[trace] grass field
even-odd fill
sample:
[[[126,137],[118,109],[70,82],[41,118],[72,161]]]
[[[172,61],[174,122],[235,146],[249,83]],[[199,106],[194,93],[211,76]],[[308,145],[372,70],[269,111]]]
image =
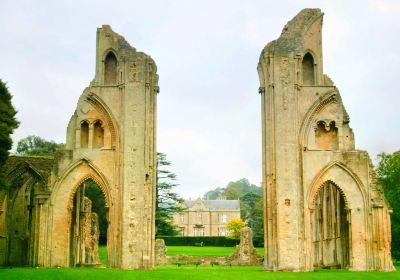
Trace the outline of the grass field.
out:
[[[170,256],[184,255],[197,256],[226,256],[234,252],[235,248],[233,247],[211,247],[185,246],[167,246],[167,255]],[[107,262],[107,251],[106,246],[99,246],[99,257],[103,265],[106,266]],[[264,248],[256,248],[260,255],[264,255]]]
[[[99,246],[99,256],[100,260],[104,267],[108,266],[107,265],[107,247],[105,246]]]
[[[177,266],[162,266],[150,271],[143,271],[123,270],[100,268],[48,269],[22,268],[4,269],[0,269],[0,279],[21,280],[21,279],[42,280],[46,279],[51,280],[75,280],[79,279],[92,280],[100,280],[105,279],[109,280],[116,279],[120,280],[129,279],[138,279],[143,280],[150,279],[154,280],[159,279],[189,280],[205,279],[209,280],[216,279],[220,280],[237,279],[247,279],[256,280],[261,279],[265,280],[288,279],[319,279],[323,280],[338,279],[342,280],[353,279],[370,279],[368,280],[383,279],[387,280],[396,279],[400,279],[400,272],[387,273],[369,272],[354,272],[331,270],[327,270],[305,273],[278,272],[274,273],[268,272],[263,272],[261,267],[201,267],[197,268],[193,266],[175,267]]]
[[[127,279],[154,280],[161,279],[188,280],[205,279],[210,280],[214,279],[223,280],[234,279],[253,280],[264,279],[262,280],[297,279],[319,279],[323,280],[338,279],[342,280],[353,279],[366,279],[370,280],[379,279],[400,279],[400,272],[385,273],[373,272],[353,272],[337,270],[321,270],[314,272],[302,273],[280,272],[272,273],[263,271],[261,266],[243,267],[235,266],[231,267],[225,266],[200,266],[197,268],[191,265],[178,267],[174,265],[159,266],[152,270],[147,271],[139,270],[123,270],[103,268],[72,268],[68,269],[60,268],[53,268],[49,269],[41,268],[8,268],[0,269],[0,280],[20,280],[24,279],[39,280],[75,280],[79,279],[92,280],[100,280],[104,279],[109,280],[115,279],[122,280]],[[201,256],[217,255],[220,256],[227,255],[234,251],[234,248],[228,247],[202,247],[180,246],[168,246],[168,255],[174,255],[183,254]],[[104,266],[107,260],[106,246],[100,246],[99,251],[100,258]],[[396,268],[400,271],[400,266]],[[263,250],[258,248],[259,252]]]

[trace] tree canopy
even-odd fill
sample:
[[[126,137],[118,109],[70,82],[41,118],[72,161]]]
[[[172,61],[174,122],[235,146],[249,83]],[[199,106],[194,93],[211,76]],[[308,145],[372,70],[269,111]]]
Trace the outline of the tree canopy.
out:
[[[247,178],[242,178],[242,179],[235,181],[233,181],[229,182],[225,188],[218,187],[213,190],[207,192],[203,197],[203,199],[208,200],[212,200],[220,198],[218,197],[223,197],[226,199],[231,200],[235,200],[240,199],[241,196],[247,193],[253,192],[256,193],[261,194],[262,190],[260,189],[262,188],[250,183]]]
[[[12,98],[5,83],[0,80],[0,171],[5,163],[9,155],[9,151],[12,147],[12,142],[11,135],[16,128],[18,127],[19,123],[16,118],[16,111],[11,102]],[[1,171],[0,174],[0,185],[3,185],[3,176]]]
[[[157,153],[157,172],[156,205],[156,215],[155,219],[156,225],[156,236],[172,236],[177,235],[178,231],[176,227],[173,223],[172,218],[173,214],[182,210],[179,205],[183,200],[177,193],[173,192],[173,188],[177,186],[176,181],[176,174],[172,173],[168,168],[171,164],[171,162],[167,160],[166,154],[162,153]]]
[[[390,206],[394,210],[391,216],[392,236],[392,256],[396,259],[400,259],[400,150],[391,154],[382,153],[378,155],[380,161],[376,169],[378,177],[378,181],[384,190],[385,196]]]
[[[35,136],[31,135],[18,141],[17,146],[17,154],[22,155],[32,155],[49,156],[53,156],[57,149],[65,148],[65,144],[59,144],[53,141],[49,141],[42,138],[38,136]]]
[[[227,238],[237,240],[241,239],[240,238],[240,233],[241,229],[245,227],[245,224],[243,220],[239,218],[234,218],[229,220],[226,226],[226,228],[229,232]]]

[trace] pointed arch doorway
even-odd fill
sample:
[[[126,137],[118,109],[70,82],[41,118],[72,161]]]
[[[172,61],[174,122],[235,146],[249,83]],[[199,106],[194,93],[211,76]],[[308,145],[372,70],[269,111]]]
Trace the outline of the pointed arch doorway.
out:
[[[314,268],[348,268],[350,265],[350,222],[351,216],[348,208],[346,199],[343,192],[336,184],[331,181],[326,181],[319,189],[314,198],[314,202],[315,208],[311,210],[312,241],[313,245],[313,260]]]

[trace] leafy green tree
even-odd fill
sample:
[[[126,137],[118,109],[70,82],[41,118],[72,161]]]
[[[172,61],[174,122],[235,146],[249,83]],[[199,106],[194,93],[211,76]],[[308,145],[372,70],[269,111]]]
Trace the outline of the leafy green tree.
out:
[[[400,150],[391,154],[382,153],[378,155],[380,161],[376,169],[378,177],[378,181],[384,190],[385,196],[390,206],[394,210],[391,216],[392,236],[392,256],[396,259],[400,259]]]
[[[234,186],[228,186],[225,190],[224,195],[227,200],[238,200],[240,197],[240,190]]]
[[[263,239],[263,203],[262,196],[259,194],[254,192],[250,192],[245,194],[240,197],[241,217],[246,223],[253,231],[253,239]]]
[[[9,151],[12,147],[12,141],[11,137],[10,137],[14,130],[18,127],[19,123],[16,119],[16,111],[13,106],[11,101],[12,97],[8,90],[6,84],[0,80],[0,186],[4,186],[4,177],[2,169],[9,155]]]
[[[173,188],[177,186],[176,181],[176,174],[175,174],[168,170],[168,168],[171,164],[171,162],[167,160],[165,153],[157,153],[157,177],[156,200],[156,215],[155,219],[156,225],[156,236],[173,236],[178,234],[178,231],[176,227],[173,223],[172,219],[172,215],[183,210],[179,205],[183,200],[178,194],[172,191]]]
[[[203,197],[204,200],[215,200],[224,195],[225,189],[225,188],[218,187],[215,189],[207,192]]]
[[[218,199],[218,197],[224,197],[229,200],[234,200],[238,199],[243,195],[250,192],[261,194],[261,187],[259,187],[255,185],[250,183],[247,178],[242,178],[241,180],[229,182],[227,186],[224,188],[218,187],[213,190],[207,192],[203,197],[203,199],[210,199],[208,200]]]
[[[48,141],[38,136],[28,136],[28,137],[21,139],[17,144],[17,154],[22,155],[32,155],[51,156],[55,153],[57,149],[65,148],[65,144],[59,144],[53,141]]]
[[[236,240],[240,240],[240,233],[241,229],[245,227],[245,224],[243,220],[239,218],[231,218],[226,225],[226,228],[229,232],[227,238]]]

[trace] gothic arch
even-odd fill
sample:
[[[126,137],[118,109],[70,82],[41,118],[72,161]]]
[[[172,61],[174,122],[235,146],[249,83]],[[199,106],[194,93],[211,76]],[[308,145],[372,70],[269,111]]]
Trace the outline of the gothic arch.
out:
[[[109,207],[112,205],[112,200],[111,195],[109,189],[109,185],[106,178],[102,173],[98,167],[94,165],[91,161],[85,158],[82,158],[72,163],[69,167],[64,170],[55,186],[55,190],[52,192],[56,195],[59,190],[60,186],[65,180],[67,176],[73,173],[75,169],[76,169],[83,164],[87,164],[90,171],[79,179],[74,185],[71,189],[68,200],[67,204],[67,208],[71,209],[73,198],[77,188],[87,179],[91,179],[97,183],[104,195],[105,199],[106,206]]]
[[[339,161],[334,161],[321,170],[315,177],[309,187],[306,198],[306,204],[309,210],[305,212],[306,220],[309,246],[312,246],[312,236],[311,221],[313,210],[315,207],[315,198],[322,185],[328,181],[333,182],[335,186],[339,187],[346,201],[346,205],[348,213],[349,225],[349,268],[357,270],[366,270],[364,259],[368,256],[368,249],[366,243],[360,241],[369,238],[367,233],[368,223],[367,195],[363,184],[357,175],[343,163]],[[313,259],[314,255],[310,257]]]
[[[115,51],[112,49],[110,49],[103,53],[103,83],[106,85],[117,85],[118,83],[118,58]]]
[[[94,181],[98,186],[103,194],[103,195],[105,199],[105,205],[108,209],[110,207],[111,203],[110,193],[108,189],[104,183],[98,175],[94,173],[90,173],[83,176],[77,182],[71,190],[68,201],[67,206],[68,210],[71,211],[73,207],[73,204],[74,196],[77,190],[86,180],[90,179]]]
[[[18,185],[22,186],[29,181],[29,188],[37,182],[39,186],[42,190],[45,190],[47,185],[45,180],[38,170],[29,163],[25,161],[20,163],[6,174],[6,179],[11,182],[12,186]],[[14,186],[13,190],[15,191],[11,192],[12,196],[11,200],[14,201],[15,197],[19,191],[19,187],[15,188]]]
[[[349,203],[347,197],[342,188],[335,183],[335,182],[330,179],[329,179],[325,181],[317,187],[313,193],[314,193],[314,195],[310,194],[312,196],[309,200],[309,208],[311,209],[315,209],[316,201],[317,194],[320,190],[322,188],[328,183],[330,183],[334,185],[338,190],[343,197],[344,199],[346,208],[350,208],[349,205]]]
[[[99,96],[94,93],[90,92],[87,96],[86,100],[104,116],[105,120],[106,123],[109,129],[111,136],[111,146],[112,148],[116,148],[119,143],[119,139],[118,126],[116,121],[110,109],[109,108]]]
[[[317,73],[316,68],[317,64],[318,66],[317,60],[318,60],[311,50],[307,50],[304,55],[301,61],[302,71],[302,84],[306,86],[315,86],[318,79],[316,76]]]
[[[341,191],[345,198],[347,207],[350,208],[355,207],[354,202],[351,201],[354,199],[349,193],[346,188],[346,184],[342,182],[344,176],[337,176],[336,178],[332,178],[332,175],[327,173],[335,168],[335,167],[340,169],[345,174],[349,176],[357,187],[357,191],[361,194],[362,198],[362,206],[366,206],[367,194],[365,188],[363,184],[357,175],[353,172],[343,163],[339,161],[334,161],[323,168],[314,178],[309,188],[307,194],[307,198],[309,210],[315,208],[315,196],[320,188],[325,182],[330,181],[334,183]]]
[[[300,128],[299,139],[299,143],[301,144],[302,148],[304,148],[308,147],[308,133],[311,128],[313,119],[314,119],[315,115],[319,112],[326,106],[332,103],[334,103],[341,102],[340,98],[335,89],[326,93],[314,102],[313,104],[304,116],[303,121]]]

